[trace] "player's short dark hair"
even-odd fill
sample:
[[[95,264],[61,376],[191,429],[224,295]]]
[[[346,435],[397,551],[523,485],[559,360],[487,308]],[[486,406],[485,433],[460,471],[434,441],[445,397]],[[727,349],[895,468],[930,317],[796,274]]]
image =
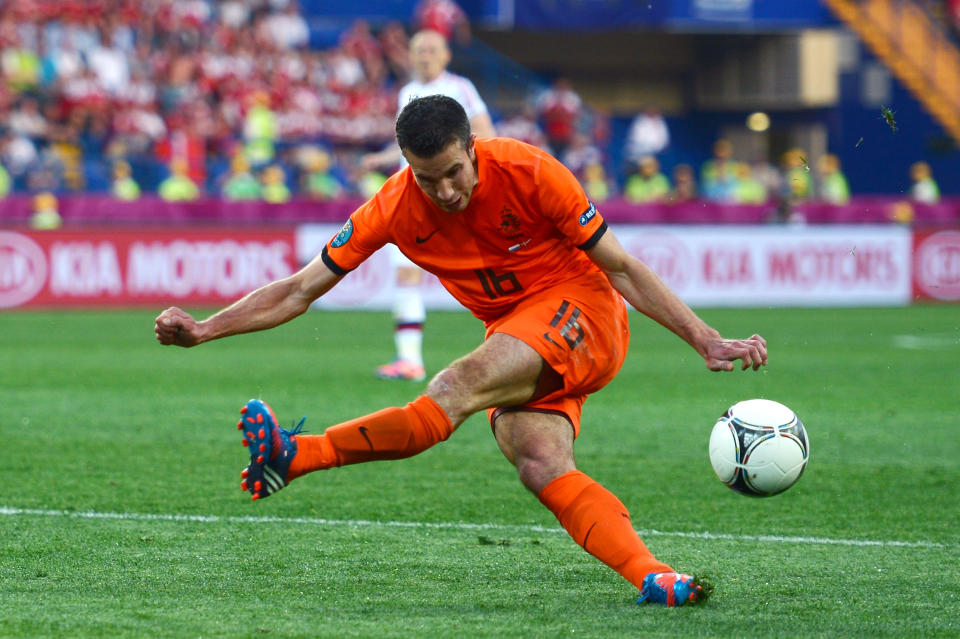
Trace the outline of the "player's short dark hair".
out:
[[[418,157],[433,158],[457,140],[465,150],[469,145],[471,132],[469,120],[463,108],[455,99],[442,95],[431,95],[413,99],[401,110],[396,123],[396,136],[398,144],[403,151],[409,151]]]

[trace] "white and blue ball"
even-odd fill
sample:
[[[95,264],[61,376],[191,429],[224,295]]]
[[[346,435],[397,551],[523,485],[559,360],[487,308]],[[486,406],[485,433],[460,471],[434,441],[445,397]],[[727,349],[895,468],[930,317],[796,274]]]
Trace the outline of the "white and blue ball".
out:
[[[747,495],[764,497],[781,493],[797,482],[806,467],[810,449],[807,433],[801,421],[790,408],[777,402],[764,399],[753,399],[739,402],[728,409],[714,425],[709,442],[710,461],[719,479],[733,490]]]

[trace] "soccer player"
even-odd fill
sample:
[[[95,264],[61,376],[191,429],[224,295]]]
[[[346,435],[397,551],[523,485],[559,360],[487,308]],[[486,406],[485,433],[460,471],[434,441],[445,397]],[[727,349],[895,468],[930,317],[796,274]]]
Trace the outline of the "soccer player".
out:
[[[264,286],[201,322],[176,307],[165,310],[156,318],[155,333],[160,343],[189,347],[217,338],[275,327],[302,314],[346,274],[387,242],[397,244],[416,264],[438,276],[449,291],[486,325],[486,339],[479,347],[442,369],[414,401],[329,427],[318,436],[280,428],[269,406],[256,398],[241,409],[240,427],[251,454],[240,486],[256,499],[266,498],[304,474],[343,465],[413,456],[448,438],[471,414],[485,409],[500,450],[516,468],[521,482],[551,511],[576,542],[640,589],[640,599],[672,606],[704,600],[709,588],[655,558],[637,535],[625,506],[609,491],[575,467],[573,450],[585,398],[614,379],[627,353],[629,331],[625,300],[685,340],[703,357],[709,370],[733,370],[736,359],[755,371],[768,360],[764,338],[726,339],[696,316],[647,266],[624,250],[574,176],[549,154],[521,142],[504,138],[476,139],[462,106],[446,96],[429,96],[411,101],[398,116],[395,135],[410,166],[392,176],[375,196],[358,209],[316,257],[297,273]]]
[[[442,33],[428,29],[417,32],[410,40],[410,59],[414,78],[400,90],[398,97],[398,113],[411,99],[422,96],[440,94],[453,98],[463,106],[469,118],[472,132],[481,138],[494,137],[495,131],[488,110],[471,80],[446,70],[452,55]],[[422,272],[398,250],[391,248],[391,260],[395,274],[395,288],[393,313],[395,322],[394,339],[396,354],[394,361],[378,367],[377,376],[383,379],[420,381],[426,378],[422,352],[423,327],[426,317],[425,306],[419,286],[422,280]],[[362,161],[365,168],[406,166],[398,145],[392,144],[382,151],[365,156]]]

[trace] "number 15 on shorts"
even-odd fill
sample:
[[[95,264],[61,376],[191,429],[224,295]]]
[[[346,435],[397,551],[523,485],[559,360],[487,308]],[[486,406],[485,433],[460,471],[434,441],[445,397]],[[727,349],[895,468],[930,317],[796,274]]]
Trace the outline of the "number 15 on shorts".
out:
[[[550,326],[555,329],[559,326],[559,334],[563,339],[571,350],[581,343],[584,337],[584,331],[578,322],[581,313],[580,309],[570,304],[570,302],[565,300],[561,304],[556,314],[550,323]],[[550,342],[559,345],[550,335],[550,332],[545,332],[543,337]]]

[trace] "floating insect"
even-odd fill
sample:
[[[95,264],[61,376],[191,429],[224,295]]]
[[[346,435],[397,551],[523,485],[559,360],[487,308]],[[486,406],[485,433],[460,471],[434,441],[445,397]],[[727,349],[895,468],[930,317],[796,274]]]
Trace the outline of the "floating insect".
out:
[[[862,143],[864,139],[863,137],[860,137],[856,143],[855,146],[855,148],[860,146]]]
[[[809,173],[810,172],[810,168],[806,157],[800,154],[799,158],[802,164],[804,171]]]
[[[898,128],[895,119],[895,112],[889,108],[885,106],[881,105],[881,113],[882,117],[891,129],[893,132],[897,132]]]

